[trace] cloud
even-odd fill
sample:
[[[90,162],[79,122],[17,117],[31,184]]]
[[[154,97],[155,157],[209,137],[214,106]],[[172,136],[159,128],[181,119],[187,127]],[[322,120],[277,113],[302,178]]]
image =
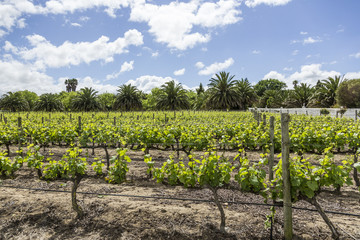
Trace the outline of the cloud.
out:
[[[309,33],[307,32],[303,32],[303,31],[299,33],[302,35],[307,35]]]
[[[104,0],[100,1],[78,0],[75,1],[71,0],[52,0],[48,1],[43,5],[39,4],[39,5],[34,4],[33,1],[27,0],[10,0],[6,1],[2,1],[0,4],[0,28],[4,28],[8,31],[0,30],[3,32],[7,33],[12,30],[13,27],[17,27],[22,28],[25,26],[25,19],[21,17],[25,15],[36,14],[60,14],[73,13],[76,11],[82,11],[87,10],[93,8],[104,8],[104,10],[110,17],[115,17],[115,10],[119,9],[123,7],[128,7],[132,0]]]
[[[157,51],[152,53],[151,52],[151,56],[155,58],[159,56],[159,52]]]
[[[106,9],[104,10],[110,17],[115,17],[115,10],[120,9],[123,7],[128,7],[130,1],[128,0],[105,0],[99,1],[77,0],[75,1],[71,0],[51,0],[46,2],[45,7],[47,13],[60,14],[70,13],[74,13],[76,11],[85,10],[93,8],[99,8],[103,7]]]
[[[135,68],[133,67],[134,61],[129,61],[131,62],[124,62],[121,67],[120,71],[116,72],[117,73],[110,74],[106,76],[106,80],[114,79],[118,77],[121,73],[133,70]]]
[[[308,37],[306,38],[305,38],[301,40],[293,40],[292,39],[291,44],[302,43],[304,45],[318,43],[324,41],[319,37]]]
[[[0,93],[1,95],[9,91],[17,91],[26,90],[33,91],[39,94],[50,92],[55,92],[65,90],[65,85],[63,84],[61,85],[56,83],[53,78],[49,76],[44,73],[34,70],[31,65],[28,65],[15,60],[5,61],[0,60]]]
[[[78,23],[71,23],[71,26],[78,27],[82,27],[82,25]]]
[[[312,86],[316,85],[317,81],[325,79],[329,77],[333,77],[336,75],[340,75],[342,74],[336,71],[329,71],[323,70],[321,69],[322,65],[323,64],[312,64],[308,65],[302,65],[300,71],[297,71],[288,76],[284,74],[279,73],[275,71],[271,71],[267,74],[265,75],[263,79],[265,79],[274,78],[285,82],[290,89],[292,87],[292,83],[295,79],[301,83],[305,83],[313,85]]]
[[[242,19],[239,16],[242,12],[236,8],[240,5],[236,0],[220,0],[216,3],[208,2],[202,3],[201,1],[193,0],[187,3],[175,1],[168,4],[158,5],[142,2],[136,2],[132,5],[131,10],[130,20],[137,22],[146,22],[150,27],[149,31],[155,38],[157,42],[167,44],[168,47],[179,50],[185,50],[189,48],[193,48],[195,45],[208,42],[211,38],[209,32],[202,33],[193,31],[194,26],[199,26],[203,28],[210,28],[232,24],[237,22]]]
[[[82,63],[89,63],[93,61],[103,60],[105,62],[112,62],[114,55],[125,53],[127,52],[127,47],[131,45],[139,46],[143,44],[143,36],[138,30],[133,29],[126,32],[123,38],[120,37],[113,42],[109,42],[109,38],[105,36],[102,36],[97,40],[93,42],[83,42],[71,43],[67,41],[59,46],[54,46],[42,36],[38,35],[33,35],[27,36],[27,39],[33,48],[29,49],[25,48],[15,48],[10,42],[6,42],[5,46],[6,46],[5,50],[9,50],[18,55],[23,59],[29,61],[34,61],[35,66],[41,69],[48,67],[56,68],[73,65],[78,65]]]
[[[269,5],[274,6],[286,5],[288,3],[292,1],[290,0],[246,0],[245,3],[246,6],[251,7],[255,7],[261,4]]]
[[[162,85],[169,81],[173,80],[178,84],[179,82],[177,80],[170,77],[162,77],[151,75],[146,75],[138,77],[134,80],[130,80],[125,83],[126,84],[130,84],[137,87],[138,89],[147,93],[151,92],[151,89],[158,87],[158,89]],[[188,86],[184,85],[181,86],[185,89],[190,89]]]
[[[344,77],[346,79],[360,79],[360,72],[348,72],[350,73],[346,73]]]
[[[173,80],[171,77],[164,77],[166,78],[155,76],[146,75],[140,77],[135,80],[130,80],[125,83],[126,84],[130,84],[137,87],[138,89],[143,91],[147,93],[149,93],[151,90],[152,89],[156,87],[160,87],[166,82]]]
[[[185,73],[185,68],[184,68],[174,71],[174,75],[177,76],[184,75]]]
[[[106,93],[104,92],[112,93],[116,93],[116,91],[118,88],[119,87],[110,84],[106,84],[100,83],[102,82],[98,80],[94,80],[92,77],[88,76],[86,77],[77,79],[79,80],[79,81],[77,89],[79,90],[80,89],[86,87],[91,87],[100,93]],[[66,81],[65,80],[64,77],[62,82]]]
[[[318,36],[316,39],[311,37],[307,37],[309,38],[305,38],[303,41],[303,44],[311,44],[319,42],[323,42],[322,41]]]
[[[296,56],[299,52],[299,50],[294,50],[292,53],[293,56]]]
[[[204,63],[200,62],[198,62],[194,65],[199,69],[201,69],[205,67]]]
[[[45,93],[56,93],[61,91],[65,91],[65,87],[64,80],[71,77],[63,77],[56,80],[44,73],[36,70],[31,65],[25,64],[15,60],[6,61],[0,60],[0,96],[10,91],[18,91],[27,90],[35,92],[39,95]],[[77,89],[85,87],[91,87],[100,93],[107,92],[116,92],[117,86],[112,85],[108,84],[104,84],[99,81],[94,80],[88,76],[83,78],[77,78],[79,82]],[[11,79],[11,84],[9,84],[9,79]]]
[[[350,57],[359,58],[360,58],[360,52],[352,54],[351,53]]]
[[[234,62],[233,58],[230,58],[221,63],[216,62],[212,64],[211,65],[206,67],[198,72],[199,75],[211,75],[220,71],[222,71],[226,69],[232,65],[234,64]]]
[[[205,2],[198,0],[192,0],[188,2],[184,2],[174,1],[167,4],[157,5],[148,3],[144,0],[98,0],[94,1],[84,0],[54,0],[46,1],[45,4],[34,5],[32,1],[28,0],[17,0],[15,1],[6,1],[6,3],[0,3],[0,27],[1,35],[5,35],[9,31],[16,26],[21,28],[25,26],[25,19],[21,16],[33,14],[65,14],[88,10],[94,8],[103,9],[110,17],[116,17],[115,11],[119,9],[130,7],[131,10],[130,21],[141,22],[146,22],[149,27],[149,32],[154,36],[157,42],[167,44],[168,47],[179,50],[185,50],[193,47],[198,44],[207,42],[211,40],[210,30],[215,27],[220,27],[235,23],[241,20],[240,16],[241,12],[238,8],[240,6],[240,2],[236,0],[219,0],[216,2]],[[194,27],[200,27],[199,31],[194,31]],[[72,26],[80,26],[76,24]]]
[[[255,54],[256,55],[261,53],[262,52],[258,50],[254,50],[253,49],[252,54]]]

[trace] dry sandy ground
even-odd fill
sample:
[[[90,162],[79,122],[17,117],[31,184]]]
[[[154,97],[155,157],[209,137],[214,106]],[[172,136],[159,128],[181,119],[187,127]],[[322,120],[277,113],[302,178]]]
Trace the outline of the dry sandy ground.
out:
[[[78,199],[86,214],[84,218],[78,220],[71,206],[70,192],[49,192],[21,189],[8,188],[3,186],[17,186],[27,188],[38,188],[71,191],[72,181],[60,180],[49,182],[38,179],[35,172],[23,167],[17,174],[15,179],[2,179],[0,186],[0,239],[158,239],[270,239],[270,231],[263,226],[267,216],[270,212],[269,207],[237,204],[224,204],[226,219],[226,234],[219,232],[220,214],[215,204],[211,202],[200,202],[113,196],[78,194]],[[181,186],[170,186],[158,183],[146,177],[146,166],[142,160],[143,152],[130,151],[129,154],[132,159],[126,182],[120,185],[110,184],[99,178],[91,171],[89,175],[81,181],[78,192],[109,193],[128,195],[191,198],[211,200],[213,194],[207,189],[187,189]],[[297,239],[332,239],[330,231],[318,213],[298,210],[294,210],[294,233]],[[329,192],[321,193],[319,201],[323,207],[327,210],[360,214],[360,192],[354,187],[345,187],[340,196]],[[342,239],[360,239],[360,217],[329,214],[330,218],[338,228]],[[252,194],[230,189],[220,189],[219,193],[222,201],[231,201],[263,203],[262,197]],[[276,216],[273,234],[273,239],[282,239],[283,233],[282,208],[277,208]],[[150,151],[159,166],[167,159],[169,152]],[[55,159],[64,153],[65,149],[51,148]],[[308,203],[298,202],[296,206],[312,208]],[[248,156],[253,159],[258,159],[259,153],[249,153]],[[96,156],[104,156],[102,149],[96,149]],[[235,156],[236,152],[225,153],[230,156]],[[114,149],[109,152],[114,155]]]

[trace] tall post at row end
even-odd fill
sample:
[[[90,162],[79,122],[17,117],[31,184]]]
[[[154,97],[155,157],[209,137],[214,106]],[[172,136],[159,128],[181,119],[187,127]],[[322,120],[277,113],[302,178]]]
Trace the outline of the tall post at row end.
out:
[[[293,235],[292,220],[292,214],[291,191],[290,172],[289,153],[290,147],[289,128],[290,116],[286,113],[282,113],[281,116],[282,149],[282,165],[283,187],[283,193],[284,215],[284,234],[285,240],[291,240]]]

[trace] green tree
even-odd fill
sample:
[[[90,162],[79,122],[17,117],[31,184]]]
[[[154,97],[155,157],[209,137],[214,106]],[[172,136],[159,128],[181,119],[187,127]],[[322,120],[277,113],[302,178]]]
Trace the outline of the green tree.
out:
[[[22,91],[20,91],[20,93],[28,103],[29,106],[29,110],[33,110],[36,102],[39,98],[39,96],[34,92],[26,90]]]
[[[209,107],[211,108],[224,110],[237,107],[239,104],[238,96],[235,85],[234,75],[230,76],[229,73],[224,72],[220,72],[210,79],[209,89],[206,91],[209,93],[208,102]]]
[[[276,79],[265,79],[267,80],[262,80],[257,83],[254,87],[254,89],[256,93],[259,97],[262,97],[268,89],[269,90],[273,90],[277,91],[278,90],[282,90],[286,88],[287,86],[285,83]]]
[[[63,105],[65,111],[71,111],[72,103],[77,96],[77,92],[69,92],[63,91],[58,94],[59,98],[61,101]]]
[[[29,104],[20,92],[9,92],[5,94],[4,94],[0,100],[0,108],[6,110],[8,110],[12,112],[20,111],[24,111],[29,110]]]
[[[111,93],[103,93],[98,95],[98,100],[101,105],[102,106],[107,110],[109,111],[110,110],[113,108],[113,105],[116,97],[115,94]]]
[[[47,112],[58,111],[62,111],[64,108],[62,103],[57,94],[47,93],[41,95],[35,105],[34,110],[47,111]]]
[[[152,88],[150,93],[148,94],[146,94],[146,98],[142,98],[142,104],[144,109],[147,110],[155,110],[156,108],[156,104],[159,97],[161,93],[161,92],[160,88],[156,87],[154,88]]]
[[[337,102],[340,106],[344,106],[350,108],[359,108],[360,106],[360,79],[353,79],[349,80],[344,80],[340,85],[336,92],[336,96]]]
[[[140,94],[136,86],[132,86],[131,84],[125,85],[125,84],[121,86],[119,86],[119,87],[113,107],[115,109],[119,109],[127,111],[133,110],[137,110],[142,109],[142,103],[140,98]]]
[[[75,92],[76,90],[76,88],[78,84],[78,80],[74,78],[70,79],[66,79],[65,81],[66,89],[67,92]]]
[[[187,93],[186,95],[186,90],[184,90],[180,83],[176,84],[174,80],[170,80],[172,81],[167,82],[161,86],[160,90],[161,90],[157,100],[156,107],[159,109],[171,110],[186,109],[190,107],[190,102],[189,104]]]
[[[244,110],[246,109],[254,103],[257,99],[256,93],[255,92],[252,86],[246,77],[245,79],[237,80],[235,83],[236,88],[238,95],[240,104],[240,108]]]
[[[198,95],[196,92],[197,91],[190,90],[189,89],[186,93],[189,103],[190,107],[190,109],[194,109],[195,107]]]
[[[85,88],[80,89],[80,90],[77,94],[71,105],[72,110],[79,111],[97,111],[102,109],[102,107],[99,102],[97,98],[97,93],[99,93],[92,88],[85,87]]]

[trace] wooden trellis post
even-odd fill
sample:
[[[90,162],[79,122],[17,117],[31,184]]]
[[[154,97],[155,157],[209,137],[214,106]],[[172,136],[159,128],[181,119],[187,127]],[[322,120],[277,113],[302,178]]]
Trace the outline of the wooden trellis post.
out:
[[[281,113],[281,122],[282,144],[282,164],[283,186],[283,193],[284,215],[284,234],[285,240],[291,240],[293,235],[292,222],[292,212],[291,191],[290,172],[289,153],[290,147],[289,128],[290,116],[286,113]]]

